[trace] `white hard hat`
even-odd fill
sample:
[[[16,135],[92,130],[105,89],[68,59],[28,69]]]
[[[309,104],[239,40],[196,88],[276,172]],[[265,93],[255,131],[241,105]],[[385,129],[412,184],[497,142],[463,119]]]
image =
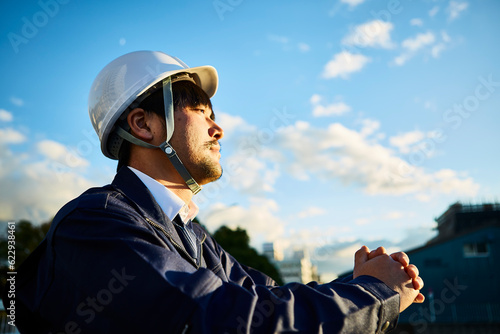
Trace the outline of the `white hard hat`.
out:
[[[116,122],[128,107],[147,93],[150,88],[167,78],[178,73],[189,73],[197,85],[205,91],[210,98],[216,93],[218,82],[218,76],[216,70],[211,66],[203,66],[190,68],[179,59],[161,52],[151,51],[139,51],[126,54],[114,60],[102,69],[92,84],[88,100],[89,114],[92,124],[101,142],[101,149],[104,155],[112,159],[118,159],[117,149],[110,151],[108,147],[108,139]]]

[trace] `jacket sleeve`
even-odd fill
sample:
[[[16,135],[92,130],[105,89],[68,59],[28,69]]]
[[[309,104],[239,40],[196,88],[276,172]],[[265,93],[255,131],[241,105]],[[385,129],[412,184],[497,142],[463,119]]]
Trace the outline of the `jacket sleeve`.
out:
[[[319,333],[381,333],[394,327],[397,320],[399,307],[399,295],[377,279],[365,276],[346,282],[333,282],[326,284],[288,284],[280,287],[261,283],[250,276],[241,282],[224,281],[216,274],[216,270],[230,270],[231,266],[240,265],[221,249],[221,267],[210,270],[203,268],[197,269],[185,260],[144,224],[134,212],[111,210],[77,209],[63,221],[55,232],[50,248],[52,268],[46,268],[53,273],[51,283],[44,289],[39,311],[42,317],[50,322],[53,330],[80,333],[263,333],[290,332]]]
[[[251,286],[250,290],[253,302],[246,304],[237,304],[244,310],[238,313],[236,323],[230,328],[236,328],[235,333],[267,333],[290,332],[325,333],[384,333],[389,332],[396,327],[399,314],[399,295],[382,282],[372,276],[363,276],[353,279],[352,275],[326,284],[319,284],[313,281],[308,284],[290,283],[280,287],[268,276],[249,267],[249,273],[256,284]],[[217,245],[222,255],[222,263],[231,263],[231,266],[240,265],[230,255]],[[232,295],[231,289],[238,288],[230,284],[222,287],[216,292],[222,294],[224,299],[227,294]],[[245,286],[245,282],[237,282],[237,286]],[[227,289],[226,293],[221,293]]]

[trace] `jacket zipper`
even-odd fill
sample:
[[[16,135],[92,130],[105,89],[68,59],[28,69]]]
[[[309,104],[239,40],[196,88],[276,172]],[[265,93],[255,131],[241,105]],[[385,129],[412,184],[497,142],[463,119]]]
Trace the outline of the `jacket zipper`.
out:
[[[199,270],[199,266],[196,262],[183,247],[178,244],[163,227],[150,219],[146,217],[146,221],[150,224],[157,229],[158,229],[163,232],[163,233],[172,243],[177,249],[187,256],[195,266]],[[200,260],[201,262],[202,252],[202,247],[200,247]],[[202,243],[205,241],[206,237],[206,234],[201,242]]]

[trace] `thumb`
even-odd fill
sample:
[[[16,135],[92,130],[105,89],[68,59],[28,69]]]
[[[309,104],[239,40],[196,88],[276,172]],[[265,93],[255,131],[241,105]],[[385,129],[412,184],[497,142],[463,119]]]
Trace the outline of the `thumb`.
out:
[[[355,254],[355,266],[362,264],[368,261],[369,250],[368,247],[364,246],[362,246]]]
[[[394,261],[400,262],[403,266],[404,267],[406,268],[409,264],[410,263],[409,258],[407,254],[403,252],[398,252],[390,255]]]

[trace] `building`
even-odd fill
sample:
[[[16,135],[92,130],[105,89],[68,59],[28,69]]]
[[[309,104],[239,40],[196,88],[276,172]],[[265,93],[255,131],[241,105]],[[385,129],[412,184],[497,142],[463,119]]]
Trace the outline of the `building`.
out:
[[[263,252],[266,257],[274,263],[283,260],[283,253],[281,250],[275,243],[270,242],[268,243],[264,243],[263,246]]]
[[[307,283],[313,281],[319,281],[319,277],[317,272],[317,268],[311,262],[307,251],[303,250],[298,250],[293,253],[293,255],[287,258],[283,258],[282,252],[278,249],[274,243],[266,243],[263,245],[264,253],[274,265],[275,264],[279,271],[284,283],[296,282],[303,283]]]
[[[442,334],[453,333],[500,333],[500,203],[490,204],[470,205],[454,203],[440,217],[436,218],[438,235],[422,247],[407,252],[412,263],[418,267],[425,284],[422,292],[426,297],[424,304],[413,304],[400,315],[399,326],[395,333],[438,333]]]

